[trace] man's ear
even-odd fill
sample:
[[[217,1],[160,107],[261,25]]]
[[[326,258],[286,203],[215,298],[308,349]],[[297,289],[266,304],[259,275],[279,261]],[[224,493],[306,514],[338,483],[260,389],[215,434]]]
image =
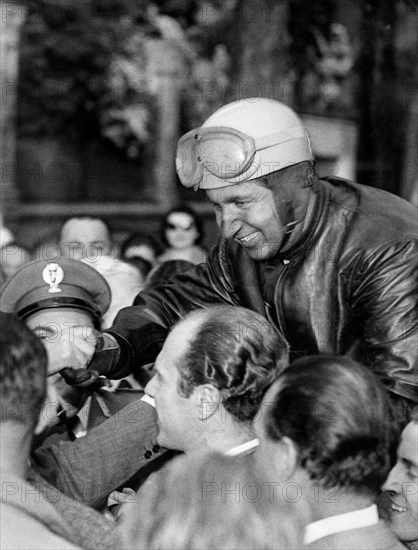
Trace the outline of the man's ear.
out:
[[[275,463],[276,467],[280,473],[280,475],[288,479],[292,477],[298,466],[298,454],[296,446],[294,442],[288,437],[284,436],[280,440],[277,444],[275,455]]]
[[[204,422],[214,415],[218,411],[222,401],[222,396],[218,389],[210,384],[205,384],[196,387],[193,393],[193,398],[196,409],[197,410],[199,419]]]

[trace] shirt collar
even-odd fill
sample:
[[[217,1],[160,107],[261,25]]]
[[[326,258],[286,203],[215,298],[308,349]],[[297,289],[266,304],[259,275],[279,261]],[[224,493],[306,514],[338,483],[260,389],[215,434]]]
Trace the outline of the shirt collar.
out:
[[[225,453],[226,455],[231,456],[236,456],[242,454],[255,448],[260,445],[259,444],[259,440],[260,439],[256,438],[254,439],[239,445],[231,449]]]
[[[304,538],[304,544],[307,545],[327,536],[333,534],[353,529],[370,526],[378,523],[379,521],[377,506],[374,504],[369,507],[338,515],[327,517],[325,518],[307,525]]]

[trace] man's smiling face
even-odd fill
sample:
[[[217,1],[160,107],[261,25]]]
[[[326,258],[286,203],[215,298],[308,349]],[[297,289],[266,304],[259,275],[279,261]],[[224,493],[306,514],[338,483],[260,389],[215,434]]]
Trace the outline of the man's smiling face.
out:
[[[411,421],[403,431],[397,453],[398,457],[395,465],[391,471],[382,489],[386,493],[385,497],[389,498],[389,506],[385,507],[389,514],[390,525],[395,533],[401,541],[408,542],[418,540],[418,427],[418,423]]]
[[[280,218],[276,208],[273,193],[261,179],[256,179],[234,185],[208,190],[206,195],[214,207],[217,223],[224,238],[232,238],[245,248],[253,260],[263,260],[273,257],[281,248],[286,232],[285,222]]]

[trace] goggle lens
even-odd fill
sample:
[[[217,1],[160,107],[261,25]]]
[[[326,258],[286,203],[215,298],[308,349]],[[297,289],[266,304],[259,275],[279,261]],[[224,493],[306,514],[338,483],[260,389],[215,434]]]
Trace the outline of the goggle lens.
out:
[[[192,130],[181,138],[178,145],[176,164],[180,180],[186,186],[198,185],[202,181],[205,169],[217,178],[226,179],[235,177],[246,171],[255,155],[254,141],[249,137],[237,131],[215,128]]]

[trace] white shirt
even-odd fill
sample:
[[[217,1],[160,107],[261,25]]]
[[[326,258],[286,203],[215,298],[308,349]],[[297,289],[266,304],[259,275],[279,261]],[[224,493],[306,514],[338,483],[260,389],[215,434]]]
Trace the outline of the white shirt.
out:
[[[231,456],[237,456],[255,448],[259,445],[259,440],[260,439],[256,438],[254,439],[239,445],[231,449],[225,453],[226,455]]]
[[[305,530],[304,542],[305,546],[329,535],[353,529],[370,526],[378,523],[379,521],[377,506],[374,504],[369,507],[338,515],[328,517],[312,523],[307,526]]]

